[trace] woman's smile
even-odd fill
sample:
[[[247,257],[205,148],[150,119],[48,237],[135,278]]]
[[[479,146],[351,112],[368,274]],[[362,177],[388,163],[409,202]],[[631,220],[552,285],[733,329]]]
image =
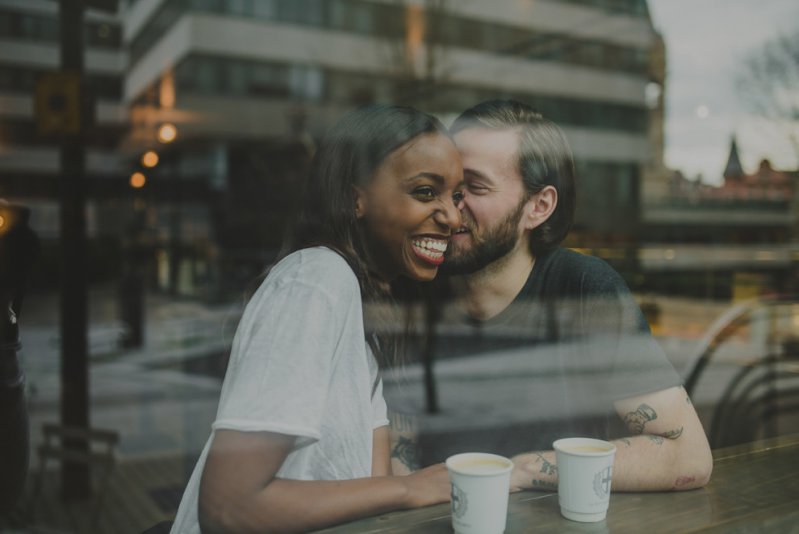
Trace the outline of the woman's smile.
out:
[[[444,261],[444,254],[448,246],[449,239],[424,237],[415,239],[412,242],[414,253],[423,260],[433,265],[438,266]]]
[[[434,133],[419,136],[396,150],[385,159],[368,185],[358,191],[357,214],[365,225],[372,259],[387,280],[401,274],[417,280],[432,280],[443,262],[453,232],[461,226],[460,214],[453,198],[462,180],[463,173],[459,154],[452,141],[445,135]]]

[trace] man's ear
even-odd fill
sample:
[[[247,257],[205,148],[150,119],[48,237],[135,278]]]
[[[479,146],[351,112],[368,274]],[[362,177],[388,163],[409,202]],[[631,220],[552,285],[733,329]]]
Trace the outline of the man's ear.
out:
[[[364,191],[358,187],[353,187],[354,194],[355,210],[355,215],[358,220],[363,217],[365,213],[365,206],[366,202],[365,195]]]
[[[558,197],[556,189],[552,186],[545,186],[542,190],[535,194],[530,198],[525,206],[524,213],[524,228],[528,230],[532,230],[544,223],[552,214],[557,206]]]

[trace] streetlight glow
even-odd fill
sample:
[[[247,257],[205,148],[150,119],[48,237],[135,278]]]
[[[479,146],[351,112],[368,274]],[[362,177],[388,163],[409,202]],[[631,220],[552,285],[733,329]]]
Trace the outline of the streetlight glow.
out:
[[[177,129],[173,124],[169,123],[163,123],[160,127],[157,133],[158,140],[162,143],[169,143],[175,140],[177,133]]]
[[[146,181],[146,177],[143,173],[139,172],[134,172],[130,177],[130,186],[137,189],[141,188],[145,185]]]
[[[149,150],[142,155],[141,162],[144,167],[151,168],[156,166],[159,161],[159,157],[157,153],[153,150]]]

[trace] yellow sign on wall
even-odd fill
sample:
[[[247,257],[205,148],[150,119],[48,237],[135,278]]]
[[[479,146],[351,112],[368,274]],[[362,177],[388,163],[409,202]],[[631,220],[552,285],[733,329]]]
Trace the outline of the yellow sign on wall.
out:
[[[37,126],[40,135],[75,135],[81,131],[82,106],[81,81],[80,76],[74,72],[53,72],[40,75],[37,80],[35,90],[35,114]]]

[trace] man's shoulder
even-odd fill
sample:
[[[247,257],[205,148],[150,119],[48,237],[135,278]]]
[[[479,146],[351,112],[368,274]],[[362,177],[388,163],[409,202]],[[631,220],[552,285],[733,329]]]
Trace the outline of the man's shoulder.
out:
[[[590,275],[598,273],[615,273],[615,270],[603,259],[580,252],[573,249],[563,248],[556,248],[539,259],[542,263],[542,270],[562,275],[571,276],[581,276],[586,274]]]
[[[565,291],[569,293],[603,292],[610,290],[614,291],[626,286],[625,282],[612,266],[603,259],[570,249],[564,248],[556,248],[539,259],[540,263],[539,268],[533,270],[533,278],[537,277],[543,291],[561,293]]]

